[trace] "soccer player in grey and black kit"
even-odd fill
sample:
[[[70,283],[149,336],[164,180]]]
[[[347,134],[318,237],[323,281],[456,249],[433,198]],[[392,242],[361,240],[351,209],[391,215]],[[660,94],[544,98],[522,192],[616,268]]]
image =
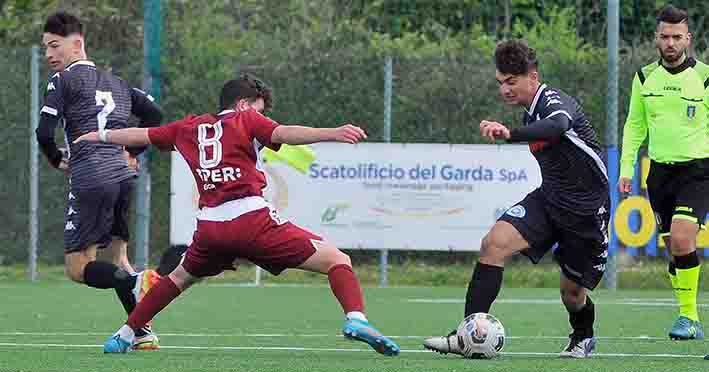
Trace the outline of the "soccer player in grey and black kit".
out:
[[[503,214],[482,241],[481,252],[466,294],[465,316],[479,312],[488,313],[501,288],[505,260],[518,253],[523,253],[535,264],[555,245],[554,258],[561,268],[560,289],[562,300],[569,314],[569,321],[573,330],[568,345],[560,352],[561,357],[584,358],[590,355],[595,345],[593,330],[595,315],[594,305],[586,291],[595,289],[605,270],[608,242],[609,204],[609,186],[606,168],[601,158],[601,149],[595,132],[576,100],[561,91],[540,82],[535,51],[522,41],[508,41],[500,43],[495,52],[496,78],[500,85],[500,93],[505,103],[525,107],[523,127],[511,129],[500,123],[485,120],[480,123],[481,135],[492,140],[502,139],[512,143],[527,142],[540,167],[543,181],[541,186]],[[462,353],[456,336],[453,332],[448,336],[428,338],[424,342],[424,347],[443,353]]]
[[[79,136],[96,130],[126,128],[131,113],[139,118],[142,126],[157,126],[162,119],[162,112],[150,96],[139,90],[130,88],[125,81],[97,68],[86,56],[82,24],[74,15],[58,11],[47,18],[43,31],[43,42],[46,48],[47,62],[56,73],[49,79],[36,135],[41,149],[53,167],[63,170],[69,174],[70,189],[65,214],[64,242],[65,250],[65,265],[67,276],[74,281],[96,288],[114,288],[127,314],[131,312],[150,285],[160,279],[153,269],[136,274],[127,259],[126,248],[128,238],[127,213],[136,173],[129,165],[122,146],[108,144],[70,143]],[[157,338],[147,326],[137,334],[135,349],[158,349]],[[54,132],[59,123],[63,125],[67,146],[66,155],[59,150],[54,140]],[[127,148],[133,157],[146,148]],[[107,261],[96,260],[99,249],[107,257]]]

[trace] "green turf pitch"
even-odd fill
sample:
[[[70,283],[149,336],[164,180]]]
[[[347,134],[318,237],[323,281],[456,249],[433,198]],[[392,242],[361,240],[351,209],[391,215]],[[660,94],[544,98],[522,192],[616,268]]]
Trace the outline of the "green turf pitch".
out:
[[[277,287],[255,288],[204,284],[195,287],[158,316],[153,327],[161,336],[162,350],[118,355],[103,355],[101,348],[103,342],[126,318],[112,291],[102,291],[63,282],[34,284],[0,283],[0,371],[56,372],[69,371],[149,371],[153,372],[212,371],[338,371],[511,371],[709,371],[709,362],[701,359],[709,350],[709,344],[703,341],[677,342],[666,340],[665,333],[677,313],[668,291],[598,292],[594,295],[597,305],[597,334],[600,338],[596,355],[588,360],[560,360],[555,356],[565,344],[568,332],[567,315],[558,301],[557,289],[504,289],[492,311],[505,325],[508,337],[504,355],[495,360],[469,360],[422,351],[422,337],[446,333],[456,325],[462,312],[464,288],[365,288],[370,321],[401,344],[402,352],[399,357],[389,358],[375,353],[363,344],[346,341],[339,334],[342,318],[339,307],[327,287]],[[700,303],[709,303],[709,293],[701,293]],[[709,316],[703,305],[704,318]]]

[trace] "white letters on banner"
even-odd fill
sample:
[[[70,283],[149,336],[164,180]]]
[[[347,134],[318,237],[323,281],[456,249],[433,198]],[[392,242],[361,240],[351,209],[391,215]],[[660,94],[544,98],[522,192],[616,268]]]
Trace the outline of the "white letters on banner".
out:
[[[305,175],[282,162],[265,163],[269,186],[264,194],[284,218],[333,242],[340,248],[426,250],[479,250],[481,239],[501,214],[542,183],[538,165],[525,145],[473,145],[368,143],[355,145],[325,143],[312,146],[317,156]],[[173,153],[172,161],[170,235],[171,244],[190,244],[196,224],[197,197],[195,183],[186,163],[178,153]]]

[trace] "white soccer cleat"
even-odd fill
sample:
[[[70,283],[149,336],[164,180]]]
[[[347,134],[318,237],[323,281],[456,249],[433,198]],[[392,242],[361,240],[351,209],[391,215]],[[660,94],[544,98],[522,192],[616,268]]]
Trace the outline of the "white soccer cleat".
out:
[[[150,332],[140,337],[136,336],[132,342],[132,346],[133,350],[160,350],[159,341],[158,337],[154,333]]]
[[[453,332],[446,336],[431,337],[424,339],[423,345],[426,349],[438,352],[444,354],[452,353],[454,354],[463,355],[463,353],[459,346],[457,333]]]
[[[568,345],[560,352],[559,356],[562,358],[575,358],[579,359],[586,358],[590,357],[595,347],[596,343],[596,339],[593,337],[585,338],[581,339],[576,337],[571,336]]]

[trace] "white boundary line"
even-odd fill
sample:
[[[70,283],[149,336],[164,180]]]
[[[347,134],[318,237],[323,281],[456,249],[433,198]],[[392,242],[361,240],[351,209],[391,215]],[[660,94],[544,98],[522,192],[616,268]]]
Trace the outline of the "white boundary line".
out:
[[[285,351],[308,352],[372,352],[368,349],[330,348],[283,347],[254,347],[232,346],[161,346],[161,349],[190,350],[221,350],[230,351],[243,350],[266,351]],[[674,354],[647,354],[625,353],[593,353],[594,357],[627,357],[650,358],[691,358],[695,359],[704,358],[704,355]],[[79,344],[19,343],[0,343],[0,347],[24,347],[47,348],[101,348],[101,345]],[[501,355],[516,356],[549,356],[558,357],[558,353],[528,352],[502,352]],[[425,350],[401,350],[402,353],[429,353],[433,354],[433,352]]]
[[[218,333],[160,333],[159,336],[176,337],[201,338],[222,338],[220,337],[246,338],[338,338],[344,337],[339,334],[294,334],[272,333],[236,333],[232,334]],[[110,333],[86,332],[27,332],[15,331],[13,332],[0,332],[0,337],[5,336],[64,336],[68,337],[75,336],[110,336]],[[612,336],[596,336],[597,339],[604,340],[623,340],[646,341],[670,341],[668,337],[637,336],[616,337]],[[507,336],[506,339],[535,340],[568,340],[567,336]],[[392,335],[391,338],[398,339],[423,339],[432,335]]]

